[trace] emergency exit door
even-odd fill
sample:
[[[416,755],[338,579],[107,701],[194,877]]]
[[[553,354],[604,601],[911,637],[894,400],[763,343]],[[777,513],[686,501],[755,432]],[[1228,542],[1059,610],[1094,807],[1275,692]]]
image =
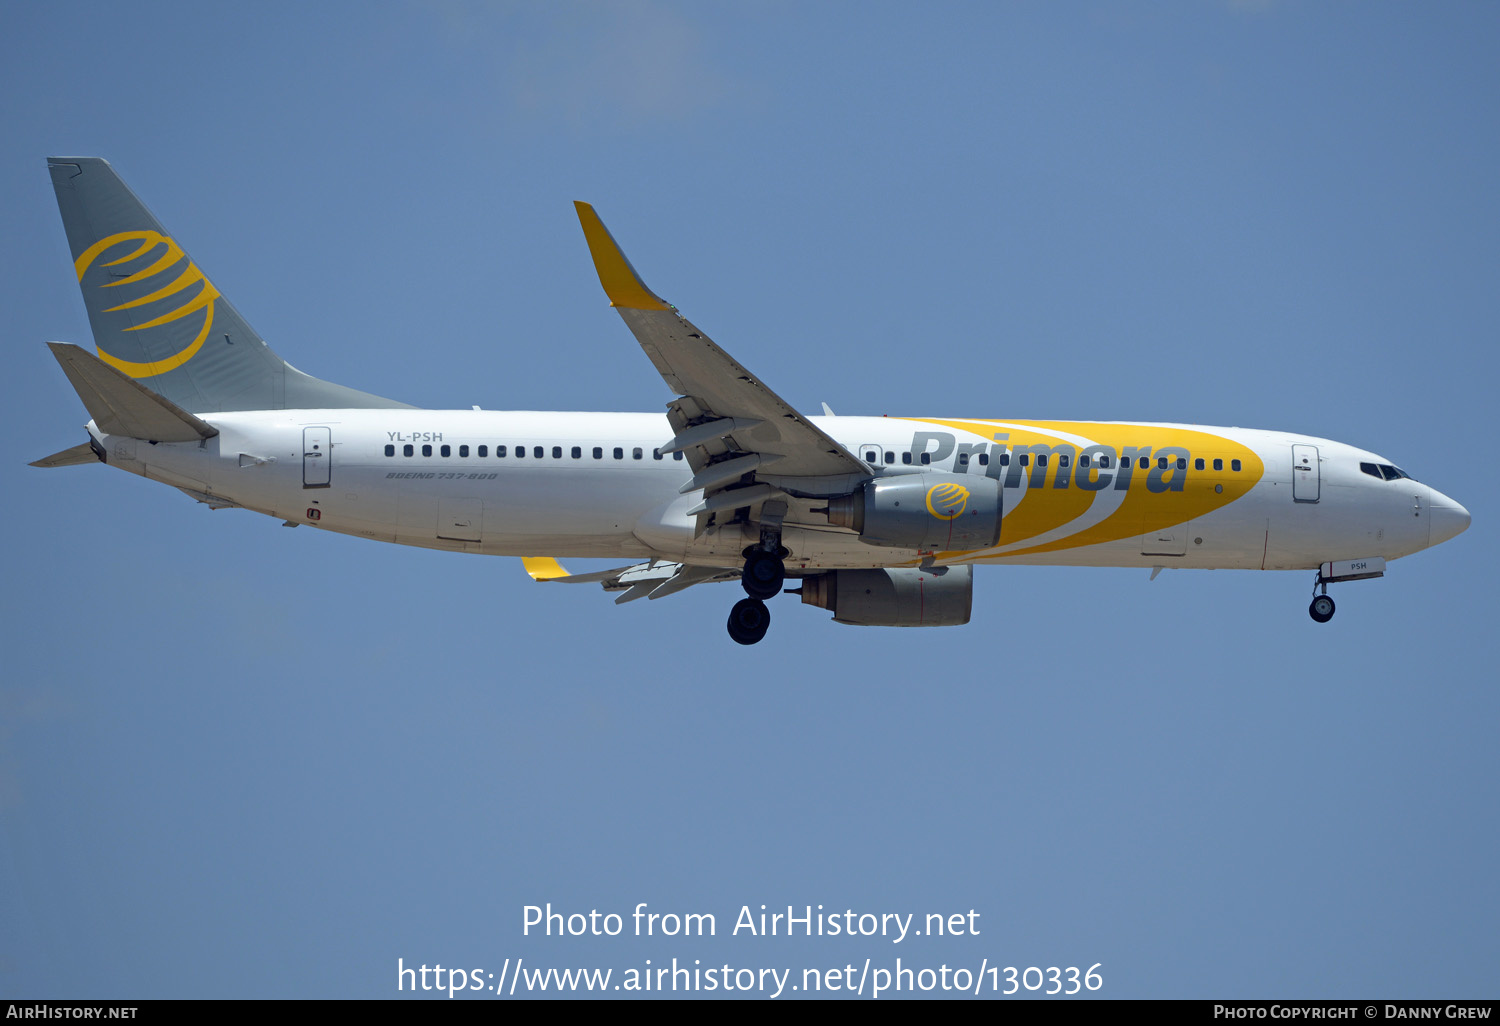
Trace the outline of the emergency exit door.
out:
[[[327,427],[304,427],[304,488],[329,487],[331,474],[331,429]]]

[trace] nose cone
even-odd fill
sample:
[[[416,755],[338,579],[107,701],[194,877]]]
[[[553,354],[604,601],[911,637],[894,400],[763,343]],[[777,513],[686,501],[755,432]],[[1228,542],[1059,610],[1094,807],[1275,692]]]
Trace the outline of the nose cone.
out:
[[[1459,503],[1432,488],[1430,502],[1430,544],[1435,545],[1453,538],[1468,528],[1471,520],[1468,510]]]

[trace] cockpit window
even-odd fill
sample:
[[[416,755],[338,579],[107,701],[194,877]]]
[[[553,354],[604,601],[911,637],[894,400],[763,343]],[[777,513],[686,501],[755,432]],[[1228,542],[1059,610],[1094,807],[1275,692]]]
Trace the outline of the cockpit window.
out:
[[[1363,462],[1359,466],[1363,473],[1387,481],[1392,481],[1400,479],[1411,479],[1409,474],[1397,467],[1387,464],[1378,464]]]

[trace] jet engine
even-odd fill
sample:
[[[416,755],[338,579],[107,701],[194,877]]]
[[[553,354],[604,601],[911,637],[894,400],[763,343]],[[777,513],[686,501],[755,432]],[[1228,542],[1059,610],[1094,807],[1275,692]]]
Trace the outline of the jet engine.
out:
[[[1002,511],[1001,484],[995,478],[930,472],[872,479],[851,494],[830,500],[826,511],[830,524],[855,530],[867,544],[931,551],[974,550],[993,547],[1000,535]]]
[[[961,625],[968,622],[971,614],[973,570],[971,565],[925,568],[835,570],[804,579],[801,590],[802,602],[830,610],[836,622],[854,625],[911,627]]]

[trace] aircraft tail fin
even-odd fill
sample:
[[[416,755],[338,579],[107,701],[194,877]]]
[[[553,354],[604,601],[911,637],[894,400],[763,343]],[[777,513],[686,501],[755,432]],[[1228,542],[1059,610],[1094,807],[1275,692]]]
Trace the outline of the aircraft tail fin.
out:
[[[50,348],[100,431],[109,434],[160,442],[196,441],[218,435],[218,430],[159,394],[148,389],[80,347],[63,343],[48,343]]]
[[[202,412],[260,409],[406,407],[400,403],[311,377],[291,367],[268,347],[104,159],[92,157],[49,157],[49,169],[100,359],[121,374],[138,382],[185,411]]]

